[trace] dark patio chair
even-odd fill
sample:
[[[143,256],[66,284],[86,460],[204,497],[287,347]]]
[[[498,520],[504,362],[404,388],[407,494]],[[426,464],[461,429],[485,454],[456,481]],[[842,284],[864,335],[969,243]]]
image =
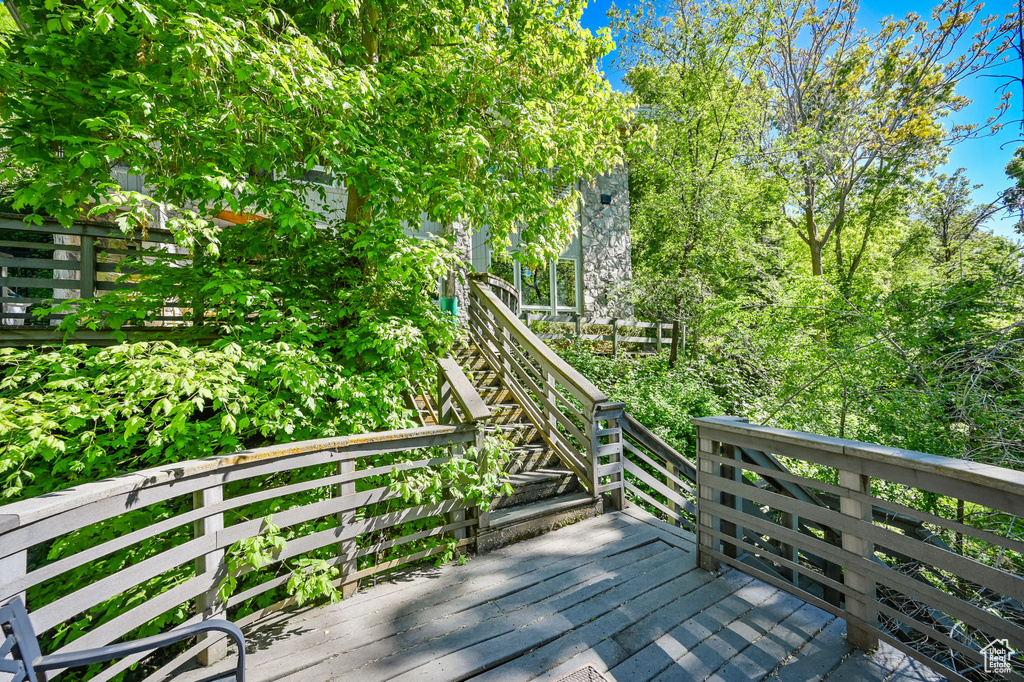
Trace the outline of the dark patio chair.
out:
[[[0,673],[14,674],[9,682],[45,682],[45,671],[78,667],[117,659],[132,654],[151,651],[184,640],[201,633],[212,631],[224,632],[235,642],[238,652],[238,660],[234,679],[238,682],[244,682],[245,654],[244,636],[240,629],[230,621],[215,619],[179,627],[165,633],[129,642],[67,653],[42,656],[37,639],[25,606],[20,597],[16,597],[0,607],[0,625],[4,638],[0,644]]]

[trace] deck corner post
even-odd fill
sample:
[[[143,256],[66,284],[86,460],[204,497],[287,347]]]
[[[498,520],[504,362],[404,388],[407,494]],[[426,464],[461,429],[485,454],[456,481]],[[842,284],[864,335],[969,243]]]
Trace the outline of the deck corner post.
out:
[[[226,560],[226,549],[217,549],[195,558],[195,569],[197,577],[210,573],[214,579],[212,587],[196,597],[197,613],[205,620],[226,617],[227,604],[219,598],[218,587],[227,569]],[[198,653],[197,659],[201,665],[209,666],[227,657],[227,639],[223,634],[199,634],[199,642],[210,641],[209,645]],[[193,532],[195,537],[215,536],[225,528],[223,512],[218,512],[194,521]],[[217,485],[193,492],[193,505],[196,509],[216,505],[224,501],[223,484]]]
[[[723,542],[721,550],[723,554],[734,559],[739,558],[743,552],[740,546],[745,534],[742,526],[731,521],[720,520],[720,530],[722,535],[732,538],[734,542]],[[738,495],[723,492],[720,496],[722,505],[733,508],[739,514],[743,513],[743,499]],[[743,483],[742,468],[736,467],[721,465],[720,470],[720,476],[724,479],[739,483]],[[728,459],[740,461],[742,456],[740,449],[730,444],[721,444],[722,456]]]
[[[338,542],[336,550],[339,562],[342,597],[346,599],[351,597],[357,592],[358,584],[354,576],[358,569],[358,561],[352,556],[357,550],[357,539],[353,537],[349,539],[343,539]],[[337,518],[339,536],[344,533],[345,529],[356,523],[356,508],[339,512]],[[337,487],[337,493],[339,497],[354,495],[356,491],[356,484],[353,480],[340,482]],[[339,462],[338,469],[339,474],[353,474],[356,470],[355,460],[347,459]]]
[[[849,644],[859,649],[867,651],[874,649],[878,644],[877,630],[874,625],[877,621],[877,608],[875,604],[875,582],[871,577],[848,566],[843,566],[843,582],[850,590],[846,596],[845,611],[859,622],[852,622],[847,618],[847,637]],[[859,499],[843,496],[840,500],[840,513],[868,524],[872,524],[872,505]],[[874,547],[872,541],[849,532],[842,532],[842,549],[871,561],[874,554]],[[869,496],[871,492],[870,477],[862,474],[839,470],[839,486]]]
[[[621,420],[622,412],[622,407],[618,404],[618,410],[606,414],[603,418],[600,411],[603,406],[597,405],[595,409],[590,436],[592,443],[591,452],[592,468],[595,494],[599,494],[601,488],[600,481],[600,471],[602,467],[599,454],[601,450],[599,431],[605,431],[608,439],[608,449],[609,467],[614,470],[607,475],[611,477],[611,500],[613,508],[620,511],[626,508],[625,487]],[[603,430],[601,425],[602,421],[606,422]],[[614,464],[619,464],[615,472]]]
[[[718,451],[720,444],[704,438],[702,434],[702,429],[698,426],[697,509],[697,534],[698,566],[704,570],[711,572],[718,572],[720,568],[719,559],[711,554],[715,549],[717,543],[713,535],[715,517],[704,507],[704,503],[714,502],[714,488],[708,484],[710,479],[715,478],[714,463],[706,458]]]

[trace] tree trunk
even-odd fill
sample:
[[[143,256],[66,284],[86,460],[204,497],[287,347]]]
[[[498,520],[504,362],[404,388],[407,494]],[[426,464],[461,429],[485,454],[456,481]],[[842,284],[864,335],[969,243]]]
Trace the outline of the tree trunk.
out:
[[[818,277],[823,276],[822,257],[822,243],[816,239],[814,239],[809,244],[811,255],[812,275]]]

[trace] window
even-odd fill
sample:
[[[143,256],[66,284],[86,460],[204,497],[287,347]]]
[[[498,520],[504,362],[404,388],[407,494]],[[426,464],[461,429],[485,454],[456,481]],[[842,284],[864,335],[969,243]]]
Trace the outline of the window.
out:
[[[514,259],[515,245],[508,251],[496,253],[486,248],[487,271],[513,284],[520,293],[522,307],[528,310],[552,313],[580,312],[582,281],[580,238],[575,238],[559,259],[539,268],[523,264]]]
[[[565,310],[575,311],[577,307],[577,260],[559,259],[556,264],[555,275],[557,302],[557,306],[560,311]]]

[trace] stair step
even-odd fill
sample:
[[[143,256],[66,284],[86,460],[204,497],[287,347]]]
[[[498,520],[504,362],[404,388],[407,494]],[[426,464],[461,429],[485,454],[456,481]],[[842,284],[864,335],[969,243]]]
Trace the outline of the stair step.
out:
[[[490,512],[489,527],[480,530],[477,536],[477,552],[482,553],[580,521],[593,517],[601,513],[601,502],[584,491],[555,497],[528,504]]]
[[[538,442],[530,444],[513,447],[512,455],[505,469],[507,475],[515,474],[543,469],[561,468],[563,466],[556,452],[544,442]]]
[[[561,479],[567,476],[573,476],[572,472],[567,469],[537,469],[537,470],[508,475],[502,478],[513,485],[532,485],[541,484]]]
[[[577,492],[580,487],[579,481],[572,472],[566,469],[538,469],[531,471],[522,471],[504,476],[503,479],[512,485],[513,492],[509,495],[498,498],[492,502],[492,510],[498,510],[521,506],[535,502]]]
[[[593,503],[593,499],[589,493],[579,492],[547,499],[519,506],[491,512],[490,521],[490,528],[499,528],[504,527],[556,513],[569,510],[582,505],[588,505]]]

